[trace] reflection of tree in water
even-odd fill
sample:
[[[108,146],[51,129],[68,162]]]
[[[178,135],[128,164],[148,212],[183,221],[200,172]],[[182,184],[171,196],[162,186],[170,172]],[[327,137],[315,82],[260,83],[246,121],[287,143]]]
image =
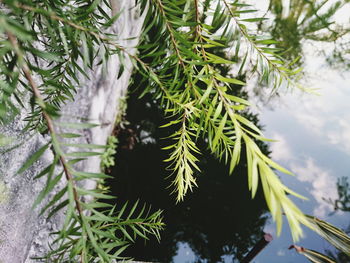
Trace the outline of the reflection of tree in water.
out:
[[[336,200],[330,200],[332,199],[326,200],[334,206],[334,211],[337,211],[350,212],[350,182],[349,182],[347,177],[343,177],[338,179],[337,185],[338,197]],[[350,263],[350,257],[343,252],[341,251],[333,251],[327,250],[326,253],[330,256],[334,258],[338,262],[346,263]],[[349,236],[350,233],[350,224],[345,231]]]
[[[333,63],[350,64],[346,60],[344,56],[349,50],[349,41],[344,42],[340,41],[342,37],[350,32],[350,27],[338,25],[334,22],[337,12],[350,2],[346,0],[335,1],[331,6],[327,1],[292,0],[290,1],[270,0],[269,10],[274,15],[274,19],[271,25],[261,29],[271,32],[272,38],[281,42],[275,46],[284,50],[284,57],[292,61],[297,58],[302,54],[302,46],[303,40],[311,40],[319,42],[325,42],[334,43],[334,49],[329,61],[332,65]],[[301,61],[296,65],[301,65]]]
[[[338,210],[346,212],[350,212],[350,182],[349,182],[347,177],[343,177],[339,179],[338,178],[337,186],[338,198],[335,200],[330,200],[330,203],[333,204],[335,212],[336,211]]]
[[[200,145],[203,153],[200,157],[200,167],[202,171],[197,177],[198,188],[186,197],[184,202],[175,205],[175,198],[168,187],[172,179],[164,179],[170,174],[166,170],[166,164],[162,161],[167,158],[167,152],[160,147],[170,144],[162,139],[171,133],[165,128],[160,129],[159,126],[165,123],[158,102],[149,97],[141,99],[135,99],[135,93],[128,101],[127,119],[131,124],[128,128],[120,132],[120,143],[116,159],[117,165],[114,169],[113,173],[117,178],[111,182],[112,189],[121,201],[127,200],[131,201],[139,199],[153,206],[164,210],[164,221],[167,225],[162,237],[160,244],[154,240],[138,242],[124,254],[134,256],[137,260],[154,260],[168,263],[176,253],[178,241],[187,242],[195,253],[199,260],[206,259],[210,262],[219,262],[222,255],[231,255],[239,260],[263,235],[263,227],[267,219],[265,215],[266,207],[262,192],[258,192],[255,200],[251,200],[247,184],[246,164],[244,157],[232,176],[228,176],[228,167],[211,156],[208,151],[204,151],[204,143]],[[136,136],[138,142],[132,147],[128,147],[130,136]],[[256,115],[246,114],[252,119],[257,123]],[[261,145],[265,153],[267,153],[267,145]],[[235,87],[236,92],[240,89]]]
[[[152,205],[154,209],[163,209],[166,228],[162,233],[161,243],[151,240],[145,244],[143,240],[138,242],[124,254],[133,256],[139,260],[148,260],[164,262],[171,262],[172,258],[176,254],[178,242],[187,242],[196,255],[199,261],[204,258],[210,262],[220,261],[222,255],[231,255],[239,260],[263,235],[263,227],[268,217],[264,214],[267,210],[262,192],[258,192],[255,200],[251,201],[251,196],[248,190],[247,181],[247,170],[243,151],[241,163],[235,170],[234,175],[228,176],[228,167],[214,158],[206,149],[205,143],[198,139],[198,145],[202,153],[201,157],[197,156],[200,160],[201,173],[196,174],[198,187],[191,193],[186,196],[185,201],[175,204],[175,195],[170,195],[171,191],[169,187],[172,177],[165,179],[170,174],[166,169],[167,164],[162,161],[168,158],[168,152],[160,149],[170,144],[168,139],[160,139],[167,137],[173,132],[174,126],[170,129],[158,127],[170,121],[164,119],[162,103],[156,100],[149,95],[137,100],[138,94],[133,94],[128,101],[127,119],[131,124],[125,129],[119,132],[119,139],[120,143],[116,159],[117,164],[113,173],[117,178],[111,182],[112,189],[119,199],[132,201],[137,199]],[[140,77],[136,75],[133,79],[134,83],[132,90],[137,86],[141,86],[135,93],[142,93],[147,82],[140,85]],[[151,28],[143,44],[152,43],[152,38],[159,33],[156,28]],[[240,87],[232,85],[231,90],[233,95],[243,98],[247,97]],[[230,68],[217,64],[216,68],[222,76],[228,76]],[[207,49],[211,53],[223,56],[225,48]],[[247,112],[245,117],[257,124],[258,120],[256,115]],[[228,34],[227,38],[217,39],[225,46],[233,37]],[[212,26],[213,33],[221,27],[222,21],[217,21]],[[259,144],[264,154],[268,153],[267,145]],[[142,49],[139,49],[140,55],[145,55]],[[137,142],[134,146],[129,143],[134,142],[137,137]]]

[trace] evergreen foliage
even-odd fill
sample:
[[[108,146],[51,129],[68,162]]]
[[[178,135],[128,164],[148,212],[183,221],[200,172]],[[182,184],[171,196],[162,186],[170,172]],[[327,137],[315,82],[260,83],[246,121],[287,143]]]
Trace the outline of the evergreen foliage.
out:
[[[214,47],[229,47],[234,45],[237,58],[243,51],[243,59],[235,62],[241,70],[249,60],[254,62],[254,71],[260,75],[261,80],[272,85],[275,89],[282,84],[288,85],[294,83],[291,77],[299,71],[287,69],[289,63],[282,60],[277,49],[269,46],[276,42],[263,36],[256,36],[248,31],[246,24],[261,21],[261,18],[250,18],[240,19],[240,15],[254,12],[249,6],[235,2],[219,1],[213,10],[208,1],[201,5],[197,2],[181,1],[153,1],[148,10],[144,33],[148,30],[156,30],[151,39],[145,38],[139,47],[140,53],[139,57],[149,64],[140,63],[139,69],[144,70],[146,86],[144,93],[151,92],[159,99],[169,115],[178,117],[162,127],[172,126],[177,130],[172,136],[175,143],[164,148],[171,151],[170,156],[166,161],[173,174],[173,181],[178,201],[182,200],[186,194],[196,184],[193,172],[200,169],[197,165],[199,151],[195,144],[196,138],[200,136],[206,140],[213,155],[229,164],[231,174],[239,161],[242,147],[245,147],[248,163],[248,177],[249,187],[254,198],[260,180],[268,206],[277,223],[278,233],[282,227],[282,210],[289,221],[294,238],[298,239],[302,232],[300,223],[309,225],[302,213],[286,195],[290,194],[300,196],[282,184],[274,171],[276,169],[287,174],[292,174],[264,155],[256,144],[256,140],[266,140],[258,128],[251,122],[242,116],[242,111],[250,105],[248,101],[228,94],[229,84],[246,85],[240,79],[222,76],[215,68],[214,64],[233,64],[234,61],[213,54],[209,50]],[[211,23],[206,23],[207,12],[214,11]]]
[[[101,169],[103,170],[107,168],[111,167],[115,165],[115,157],[116,151],[118,144],[118,139],[114,136],[109,136],[107,140],[106,148],[102,156],[101,157]]]
[[[350,32],[350,27],[347,25],[342,25],[336,22],[337,12],[349,3],[349,0],[329,1],[318,1],[298,0],[290,1],[287,4],[280,0],[270,0],[269,9],[274,16],[274,23],[261,23],[261,29],[270,31],[273,38],[279,41],[277,47],[282,48],[285,52],[284,56],[291,60],[298,59],[302,53],[302,45],[303,41],[308,40],[323,42],[334,43],[333,47],[332,54],[328,54],[331,63],[336,61],[346,60],[345,55],[349,51],[347,47],[348,43],[343,37]],[[343,61],[342,66],[348,62]],[[299,60],[299,65],[301,64],[302,60]]]
[[[128,210],[125,205],[119,208],[107,204],[102,200],[114,198],[101,189],[91,190],[79,188],[77,181],[87,179],[98,180],[110,177],[102,173],[89,173],[75,170],[74,164],[91,156],[100,156],[104,145],[76,144],[73,138],[80,137],[79,130],[100,125],[80,122],[64,123],[57,121],[61,108],[67,100],[73,100],[77,87],[81,84],[76,76],[83,75],[87,78],[86,69],[91,69],[100,64],[104,65],[112,54],[131,58],[137,71],[144,76],[141,82],[144,88],[143,94],[152,94],[163,106],[164,111],[172,120],[163,127],[171,126],[176,131],[170,136],[174,143],[163,148],[171,153],[167,160],[178,202],[197,184],[193,173],[200,170],[198,162],[199,149],[196,145],[197,138],[201,137],[213,155],[227,163],[231,174],[239,162],[241,153],[245,151],[248,164],[248,184],[253,199],[260,184],[263,190],[268,207],[277,225],[277,233],[281,232],[283,213],[288,221],[295,241],[302,235],[301,224],[314,228],[310,221],[291,200],[288,195],[302,197],[284,185],[276,174],[276,170],[289,175],[291,173],[273,161],[260,150],[257,141],[268,141],[254,124],[243,116],[243,111],[251,105],[247,100],[229,94],[230,84],[246,85],[238,76],[249,67],[252,73],[257,74],[261,82],[275,90],[282,85],[301,87],[294,81],[301,69],[291,67],[294,62],[284,60],[277,42],[268,36],[258,35],[251,30],[249,24],[260,23],[265,18],[256,16],[253,8],[243,2],[228,0],[213,1],[183,0],[146,0],[138,1],[139,6],[146,16],[138,55],[129,54],[128,48],[118,44],[118,37],[108,33],[108,28],[119,16],[109,16],[110,1],[104,0],[65,0],[55,1],[17,0],[1,0],[0,23],[0,119],[3,124],[9,123],[23,108],[31,108],[27,118],[27,129],[50,134],[50,142],[37,151],[17,173],[22,173],[41,157],[46,150],[51,149],[54,154],[54,161],[36,177],[47,177],[47,184],[38,197],[34,207],[43,200],[59,181],[65,179],[67,184],[52,199],[41,213],[49,211],[48,217],[62,209],[66,209],[66,218],[62,230],[58,232],[51,252],[45,257],[52,261],[63,262],[79,258],[83,263],[98,259],[105,263],[120,258],[120,253],[138,236],[146,239],[149,234],[159,238],[159,232],[162,228],[161,212],[150,213],[146,207],[137,212],[137,203]],[[224,76],[214,65],[231,64],[235,77]],[[228,59],[213,52],[216,47],[234,50],[232,58]],[[73,130],[68,133],[57,133],[57,126]],[[88,204],[82,201],[83,196],[91,196],[95,199]],[[64,146],[76,147],[77,151],[66,153]],[[62,142],[67,138],[73,143]]]
[[[102,189],[91,190],[80,188],[77,183],[83,179],[98,180],[109,178],[107,174],[78,171],[74,168],[75,164],[91,156],[102,156],[101,150],[108,149],[108,145],[74,144],[74,138],[81,137],[80,130],[97,126],[99,124],[83,123],[78,121],[74,123],[64,123],[55,121],[60,114],[60,107],[68,100],[73,100],[79,80],[76,76],[82,74],[88,77],[84,70],[100,63],[105,63],[110,55],[120,51],[108,45],[113,40],[100,31],[107,28],[114,21],[115,17],[110,18],[101,6],[110,4],[108,2],[92,1],[1,1],[4,6],[1,12],[0,24],[1,38],[1,100],[2,104],[1,121],[5,124],[13,119],[20,111],[21,107],[26,108],[30,102],[31,110],[26,119],[28,124],[26,129],[37,130],[43,133],[49,133],[51,140],[28,159],[18,171],[20,175],[42,156],[49,147],[54,154],[54,161],[35,177],[38,178],[43,176],[47,178],[46,186],[38,196],[33,206],[37,206],[54,188],[57,183],[65,178],[66,184],[49,202],[42,210],[40,214],[46,213],[48,219],[60,209],[65,209],[65,220],[61,231],[54,233],[55,239],[51,245],[52,250],[40,260],[48,262],[69,262],[78,258],[83,262],[90,262],[98,259],[104,262],[110,262],[114,259],[123,259],[119,254],[138,236],[144,238],[152,234],[159,239],[159,231],[164,227],[161,218],[161,211],[152,212],[144,206],[140,207],[137,202],[130,207],[126,204],[117,206],[108,204],[103,200],[115,198]],[[74,147],[77,151],[68,153],[64,151],[65,146]],[[70,130],[70,133],[57,133],[58,127]],[[83,196],[89,196],[94,199],[88,203],[83,202]],[[27,100],[29,93],[31,98]]]
[[[145,242],[138,240],[124,252],[128,255],[137,255],[138,261],[153,262],[172,262],[178,253],[180,257],[179,243],[188,245],[195,255],[193,262],[221,262],[225,256],[225,261],[240,262],[249,251],[263,236],[264,226],[269,219],[268,212],[262,189],[258,188],[255,198],[251,199],[247,181],[247,163],[244,150],[241,159],[232,176],[229,176],[229,171],[224,163],[211,155],[206,143],[199,137],[195,144],[200,150],[198,165],[202,171],[193,173],[199,187],[185,197],[183,202],[174,203],[174,195],[168,195],[171,190],[167,188],[172,177],[164,180],[168,174],[166,170],[167,163],[162,162],[167,158],[168,152],[160,149],[171,144],[173,139],[167,137],[174,132],[172,127],[157,128],[172,119],[165,116],[162,106],[148,94],[139,99],[138,95],[142,93],[142,89],[134,89],[141,77],[136,71],[132,79],[134,84],[129,88],[131,95],[127,102],[128,108],[126,117],[129,123],[118,135],[119,144],[116,158],[117,162],[112,173],[119,176],[106,181],[111,188],[111,192],[115,193],[119,200],[136,200],[141,199],[155,207],[162,209],[166,228],[162,231],[161,242],[152,240]],[[247,99],[248,95],[242,86],[230,84],[229,94]],[[252,121],[256,126],[260,127],[258,115],[248,111],[244,112],[244,117]],[[269,154],[267,143],[258,142],[258,146],[264,154]],[[217,66],[221,74],[227,76],[228,67]],[[129,146],[130,136],[134,136],[136,143],[131,150]]]

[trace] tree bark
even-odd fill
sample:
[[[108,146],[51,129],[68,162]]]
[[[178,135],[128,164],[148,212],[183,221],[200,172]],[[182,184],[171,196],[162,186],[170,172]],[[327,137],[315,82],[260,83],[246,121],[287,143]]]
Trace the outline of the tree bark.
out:
[[[34,180],[35,176],[53,160],[52,152],[47,151],[39,161],[22,174],[17,174],[18,170],[31,155],[48,141],[48,136],[32,132],[22,133],[25,123],[23,119],[27,113],[24,109],[12,124],[0,128],[0,133],[16,138],[14,142],[1,152],[0,169],[0,263],[35,262],[31,257],[42,256],[49,250],[50,233],[59,229],[64,219],[64,211],[60,212],[49,220],[42,216],[38,215],[41,208],[47,203],[48,199],[33,211],[31,207],[37,196],[44,187],[46,182],[45,178]],[[127,55],[123,63],[125,69],[122,75],[118,78],[118,72],[121,65],[118,55],[113,55],[108,63],[107,72],[103,72],[101,66],[97,66],[88,73],[91,79],[87,80],[79,76],[82,84],[77,93],[74,102],[67,103],[63,108],[61,121],[72,121],[77,122],[77,116],[102,125],[91,129],[85,129],[81,138],[77,142],[83,143],[104,144],[114,128],[116,117],[120,109],[120,105],[125,97],[132,71],[132,64]],[[127,48],[130,53],[136,53],[134,48],[137,44],[144,18],[134,0],[111,0],[114,15],[120,10],[122,14],[110,30],[119,37],[119,44]],[[96,157],[80,163],[78,169],[88,172],[100,172],[100,160]],[[95,182],[85,180],[82,187],[91,188],[96,188]],[[60,188],[59,184],[48,198],[56,193]],[[5,152],[16,145],[19,146],[9,151]],[[62,179],[61,186],[66,183]],[[66,151],[72,151],[68,147]]]

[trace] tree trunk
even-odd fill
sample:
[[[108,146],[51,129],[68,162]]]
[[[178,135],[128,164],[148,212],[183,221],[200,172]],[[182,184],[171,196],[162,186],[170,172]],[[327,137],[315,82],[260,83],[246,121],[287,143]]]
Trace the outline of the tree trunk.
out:
[[[42,158],[22,174],[17,174],[18,170],[31,155],[48,141],[48,136],[33,132],[21,133],[25,123],[22,119],[26,114],[25,109],[12,124],[0,128],[0,133],[16,138],[14,142],[4,150],[17,146],[19,147],[7,152],[1,152],[0,167],[0,263],[35,262],[31,257],[44,255],[49,249],[48,245],[50,241],[49,232],[59,230],[65,216],[62,210],[49,220],[42,216],[38,215],[40,210],[48,200],[43,201],[41,205],[34,210],[32,208],[33,203],[40,192],[44,187],[46,182],[45,178],[34,180],[35,176],[53,160],[52,152],[46,151]],[[129,81],[132,71],[132,64],[127,56],[123,62],[125,69],[122,75],[118,79],[118,72],[121,65],[118,55],[113,55],[108,63],[107,72],[103,72],[101,66],[97,66],[91,71],[87,73],[90,78],[88,81],[79,75],[82,84],[77,93],[74,102],[70,102],[63,107],[63,114],[60,121],[72,121],[77,122],[76,116],[87,119],[93,123],[103,124],[91,129],[85,129],[81,138],[76,142],[98,144],[105,144],[108,136],[112,132],[120,107],[121,102],[125,98]],[[140,13],[140,9],[135,6],[135,1],[125,0],[111,0],[114,14],[121,11],[121,15],[111,30],[118,36],[120,45],[128,48],[130,53],[136,53],[133,47],[137,45],[144,17]],[[100,162],[97,157],[80,163],[78,169],[88,172],[100,172]],[[91,188],[96,187],[95,182],[84,181],[82,187]],[[56,193],[60,189],[58,185],[49,197]],[[61,186],[66,183],[62,179]],[[72,150],[67,147],[67,151]]]

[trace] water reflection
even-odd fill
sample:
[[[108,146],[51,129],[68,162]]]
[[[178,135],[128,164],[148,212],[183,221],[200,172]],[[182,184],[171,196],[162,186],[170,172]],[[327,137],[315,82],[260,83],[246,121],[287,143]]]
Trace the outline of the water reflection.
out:
[[[307,55],[305,59],[305,69],[309,77],[304,79],[308,87],[317,88],[321,96],[299,92],[291,94],[286,94],[275,101],[274,110],[263,108],[261,112],[261,122],[267,126],[265,136],[279,140],[271,145],[272,158],[296,174],[296,177],[282,176],[283,182],[291,188],[307,197],[309,201],[294,200],[303,212],[317,216],[345,230],[347,229],[350,221],[349,213],[339,212],[333,212],[333,205],[323,199],[336,199],[338,195],[336,184],[338,178],[349,176],[349,145],[350,140],[349,136],[350,110],[349,104],[350,92],[348,81],[350,77],[349,73],[342,73],[330,68],[323,57],[314,51],[315,47],[313,43],[305,43],[303,47]],[[277,253],[281,248],[285,249],[294,242],[289,237],[288,228],[284,227],[281,236],[261,253],[258,258],[262,262],[309,262],[298,255],[288,252],[284,253]],[[299,245],[322,252],[326,250],[333,251],[335,256],[334,248],[310,230],[305,229],[305,238],[300,241]],[[349,262],[342,259],[337,262]]]
[[[141,201],[153,205],[154,209],[163,208],[167,227],[162,236],[162,242],[159,244],[153,240],[146,242],[140,241],[124,253],[140,260],[170,262],[176,257],[177,262],[206,262],[222,261],[222,255],[231,255],[224,258],[231,262],[230,257],[238,260],[260,239],[267,219],[265,215],[266,208],[260,192],[255,200],[251,202],[246,183],[246,167],[243,159],[234,176],[227,176],[227,167],[212,158],[204,149],[200,164],[203,172],[198,177],[199,188],[187,197],[183,203],[175,205],[174,196],[169,196],[171,191],[168,187],[170,180],[166,180],[165,165],[162,161],[168,156],[160,148],[169,143],[159,139],[169,135],[166,129],[157,129],[164,121],[159,105],[148,96],[142,100],[128,99],[128,120],[132,124],[120,134],[120,145],[117,158],[117,166],[113,172],[116,178],[111,184],[113,190],[120,200]],[[297,19],[286,20],[281,16],[281,21],[277,21],[274,35],[277,39],[284,40],[292,36],[297,42],[287,42],[295,47],[289,50],[289,58],[296,58],[303,49],[306,55],[304,62],[306,75],[314,77],[303,80],[307,87],[322,88],[322,96],[318,97],[307,94],[299,95],[282,95],[276,103],[285,105],[274,105],[275,112],[264,107],[261,121],[269,132],[265,136],[280,141],[271,145],[272,157],[286,167],[296,173],[297,177],[281,176],[285,185],[310,198],[309,202],[295,200],[305,213],[316,215],[342,228],[347,228],[350,215],[337,213],[329,217],[333,207],[323,199],[334,199],[337,193],[335,186],[337,177],[348,176],[349,167],[348,162],[350,151],[350,110],[349,106],[350,90],[336,71],[324,67],[326,63],[325,58],[316,54],[310,55],[315,48],[315,43],[301,45],[301,37],[296,38],[290,31],[305,29],[302,24],[296,29]],[[283,263],[308,262],[301,256],[286,249],[292,244],[288,226],[284,225],[281,237],[274,240],[257,258],[255,262]],[[340,254],[336,254],[317,234],[305,229],[305,239],[300,241],[300,245],[323,252],[328,249],[341,262],[347,262]],[[274,232],[274,224],[269,224],[264,228],[269,232]],[[285,27],[286,22],[291,30],[285,30],[286,36],[280,29]],[[250,119],[257,121],[257,117],[251,114]],[[131,98],[136,98],[138,94],[132,94]],[[267,90],[258,88],[261,93]],[[191,257],[185,257],[188,251]],[[266,144],[263,149],[267,152]]]
[[[118,196],[118,200],[126,200],[133,201],[138,199],[151,205],[156,209],[164,209],[164,220],[167,226],[162,235],[161,244],[154,240],[145,242],[139,241],[124,253],[130,255],[139,260],[170,262],[177,253],[178,246],[188,245],[194,254],[194,262],[215,262],[222,261],[223,256],[232,263],[234,259],[240,260],[247,251],[262,237],[264,225],[267,219],[265,202],[261,192],[257,192],[257,197],[251,201],[247,185],[246,164],[243,159],[233,175],[229,176],[227,166],[215,159],[205,150],[204,143],[198,143],[203,152],[200,161],[201,173],[197,175],[199,187],[186,197],[184,202],[175,205],[175,196],[170,196],[171,189],[167,188],[171,181],[164,179],[170,174],[166,172],[163,160],[167,158],[167,152],[160,148],[168,144],[167,140],[160,140],[168,135],[169,131],[165,129],[157,129],[164,121],[158,103],[149,97],[139,100],[132,99],[138,96],[132,95],[128,102],[127,120],[132,124],[125,130],[120,132],[120,143],[118,153],[116,158],[117,164],[113,172],[116,178],[110,184],[114,193]],[[185,262],[186,255],[181,255],[181,250],[176,259],[180,262]],[[130,148],[130,135],[137,139],[137,143]],[[261,145],[261,146],[267,154],[267,145]],[[256,120],[256,116],[250,116]]]
[[[141,241],[127,251],[124,255],[131,255],[140,260],[171,262],[176,254],[175,262],[213,262],[222,261],[222,256],[227,255],[228,263],[233,261],[229,258],[239,259],[261,238],[266,220],[265,214],[266,209],[260,193],[257,200],[251,201],[246,184],[246,167],[243,159],[235,175],[228,177],[226,167],[212,158],[204,149],[201,161],[202,174],[198,175],[199,188],[186,197],[185,202],[175,205],[173,196],[169,196],[171,190],[167,188],[171,180],[166,180],[165,165],[162,161],[168,155],[159,148],[168,144],[163,138],[170,134],[166,129],[158,129],[164,122],[159,105],[151,97],[146,97],[142,100],[132,99],[128,101],[128,119],[132,124],[120,134],[120,146],[117,158],[117,166],[114,171],[116,179],[111,183],[113,190],[120,199],[132,201],[138,199],[153,205],[154,209],[163,208],[167,229],[163,232],[161,245],[152,240],[145,243]],[[336,185],[337,177],[348,176],[349,166],[349,142],[346,123],[350,121],[349,106],[350,91],[344,84],[344,80],[334,71],[322,68],[325,59],[308,57],[306,61],[307,68],[317,69],[319,74],[309,81],[310,86],[322,87],[322,97],[308,94],[298,95],[288,95],[278,101],[283,105],[275,105],[276,112],[265,108],[260,118],[267,127],[267,137],[280,141],[271,145],[272,157],[286,167],[296,173],[296,177],[282,176],[283,182],[291,188],[308,197],[311,201],[294,200],[304,212],[318,216],[341,228],[346,229],[349,223],[349,215],[339,213],[329,216],[333,209],[324,199],[333,199],[337,197]],[[293,243],[290,237],[288,226],[284,225],[281,237],[274,240],[257,258],[255,262],[283,263],[308,262],[305,258],[286,249]],[[305,239],[300,241],[300,245],[323,252],[327,250],[338,258],[338,262],[349,262],[312,231],[305,229]],[[269,232],[274,232],[274,225],[271,224],[264,228]],[[251,114],[251,119],[257,120],[257,116]],[[267,145],[261,145],[267,153]],[[136,98],[138,94],[132,94],[131,98]],[[188,251],[192,257],[185,257]]]
[[[329,199],[328,200],[329,203],[333,205],[335,211],[339,211],[337,210],[343,211],[350,212],[350,183],[347,177],[343,177],[338,179],[337,184],[337,189],[338,195],[336,199],[335,200]],[[349,232],[350,230],[350,225],[349,227]]]
[[[349,6],[348,1],[315,1],[303,0],[293,1],[277,0],[255,1],[247,0],[251,5],[258,6],[257,10],[263,10],[265,11],[261,14],[271,19],[260,23],[259,27],[262,32],[270,32],[273,39],[281,41],[275,46],[284,50],[284,57],[291,61],[296,61],[297,67],[303,64],[303,55],[300,59],[300,55],[304,53],[303,43],[307,40],[316,41],[320,43],[324,42],[332,43],[331,48],[326,52],[329,64],[340,66],[341,69],[345,66],[349,67],[349,63],[347,55],[349,48],[348,42],[344,42],[342,38],[349,32],[349,24],[348,20]]]
[[[337,184],[337,189],[338,195],[336,199],[334,200],[331,199],[327,200],[330,204],[332,204],[334,208],[334,212],[339,211],[341,211],[349,213],[350,211],[350,184],[347,177],[343,177],[338,179]],[[336,262],[340,262],[349,263],[350,261],[350,256],[346,255],[344,252],[338,251],[327,250],[326,253],[331,257],[332,257],[338,261]],[[347,228],[348,229],[344,229],[347,234],[350,235],[350,223]]]

